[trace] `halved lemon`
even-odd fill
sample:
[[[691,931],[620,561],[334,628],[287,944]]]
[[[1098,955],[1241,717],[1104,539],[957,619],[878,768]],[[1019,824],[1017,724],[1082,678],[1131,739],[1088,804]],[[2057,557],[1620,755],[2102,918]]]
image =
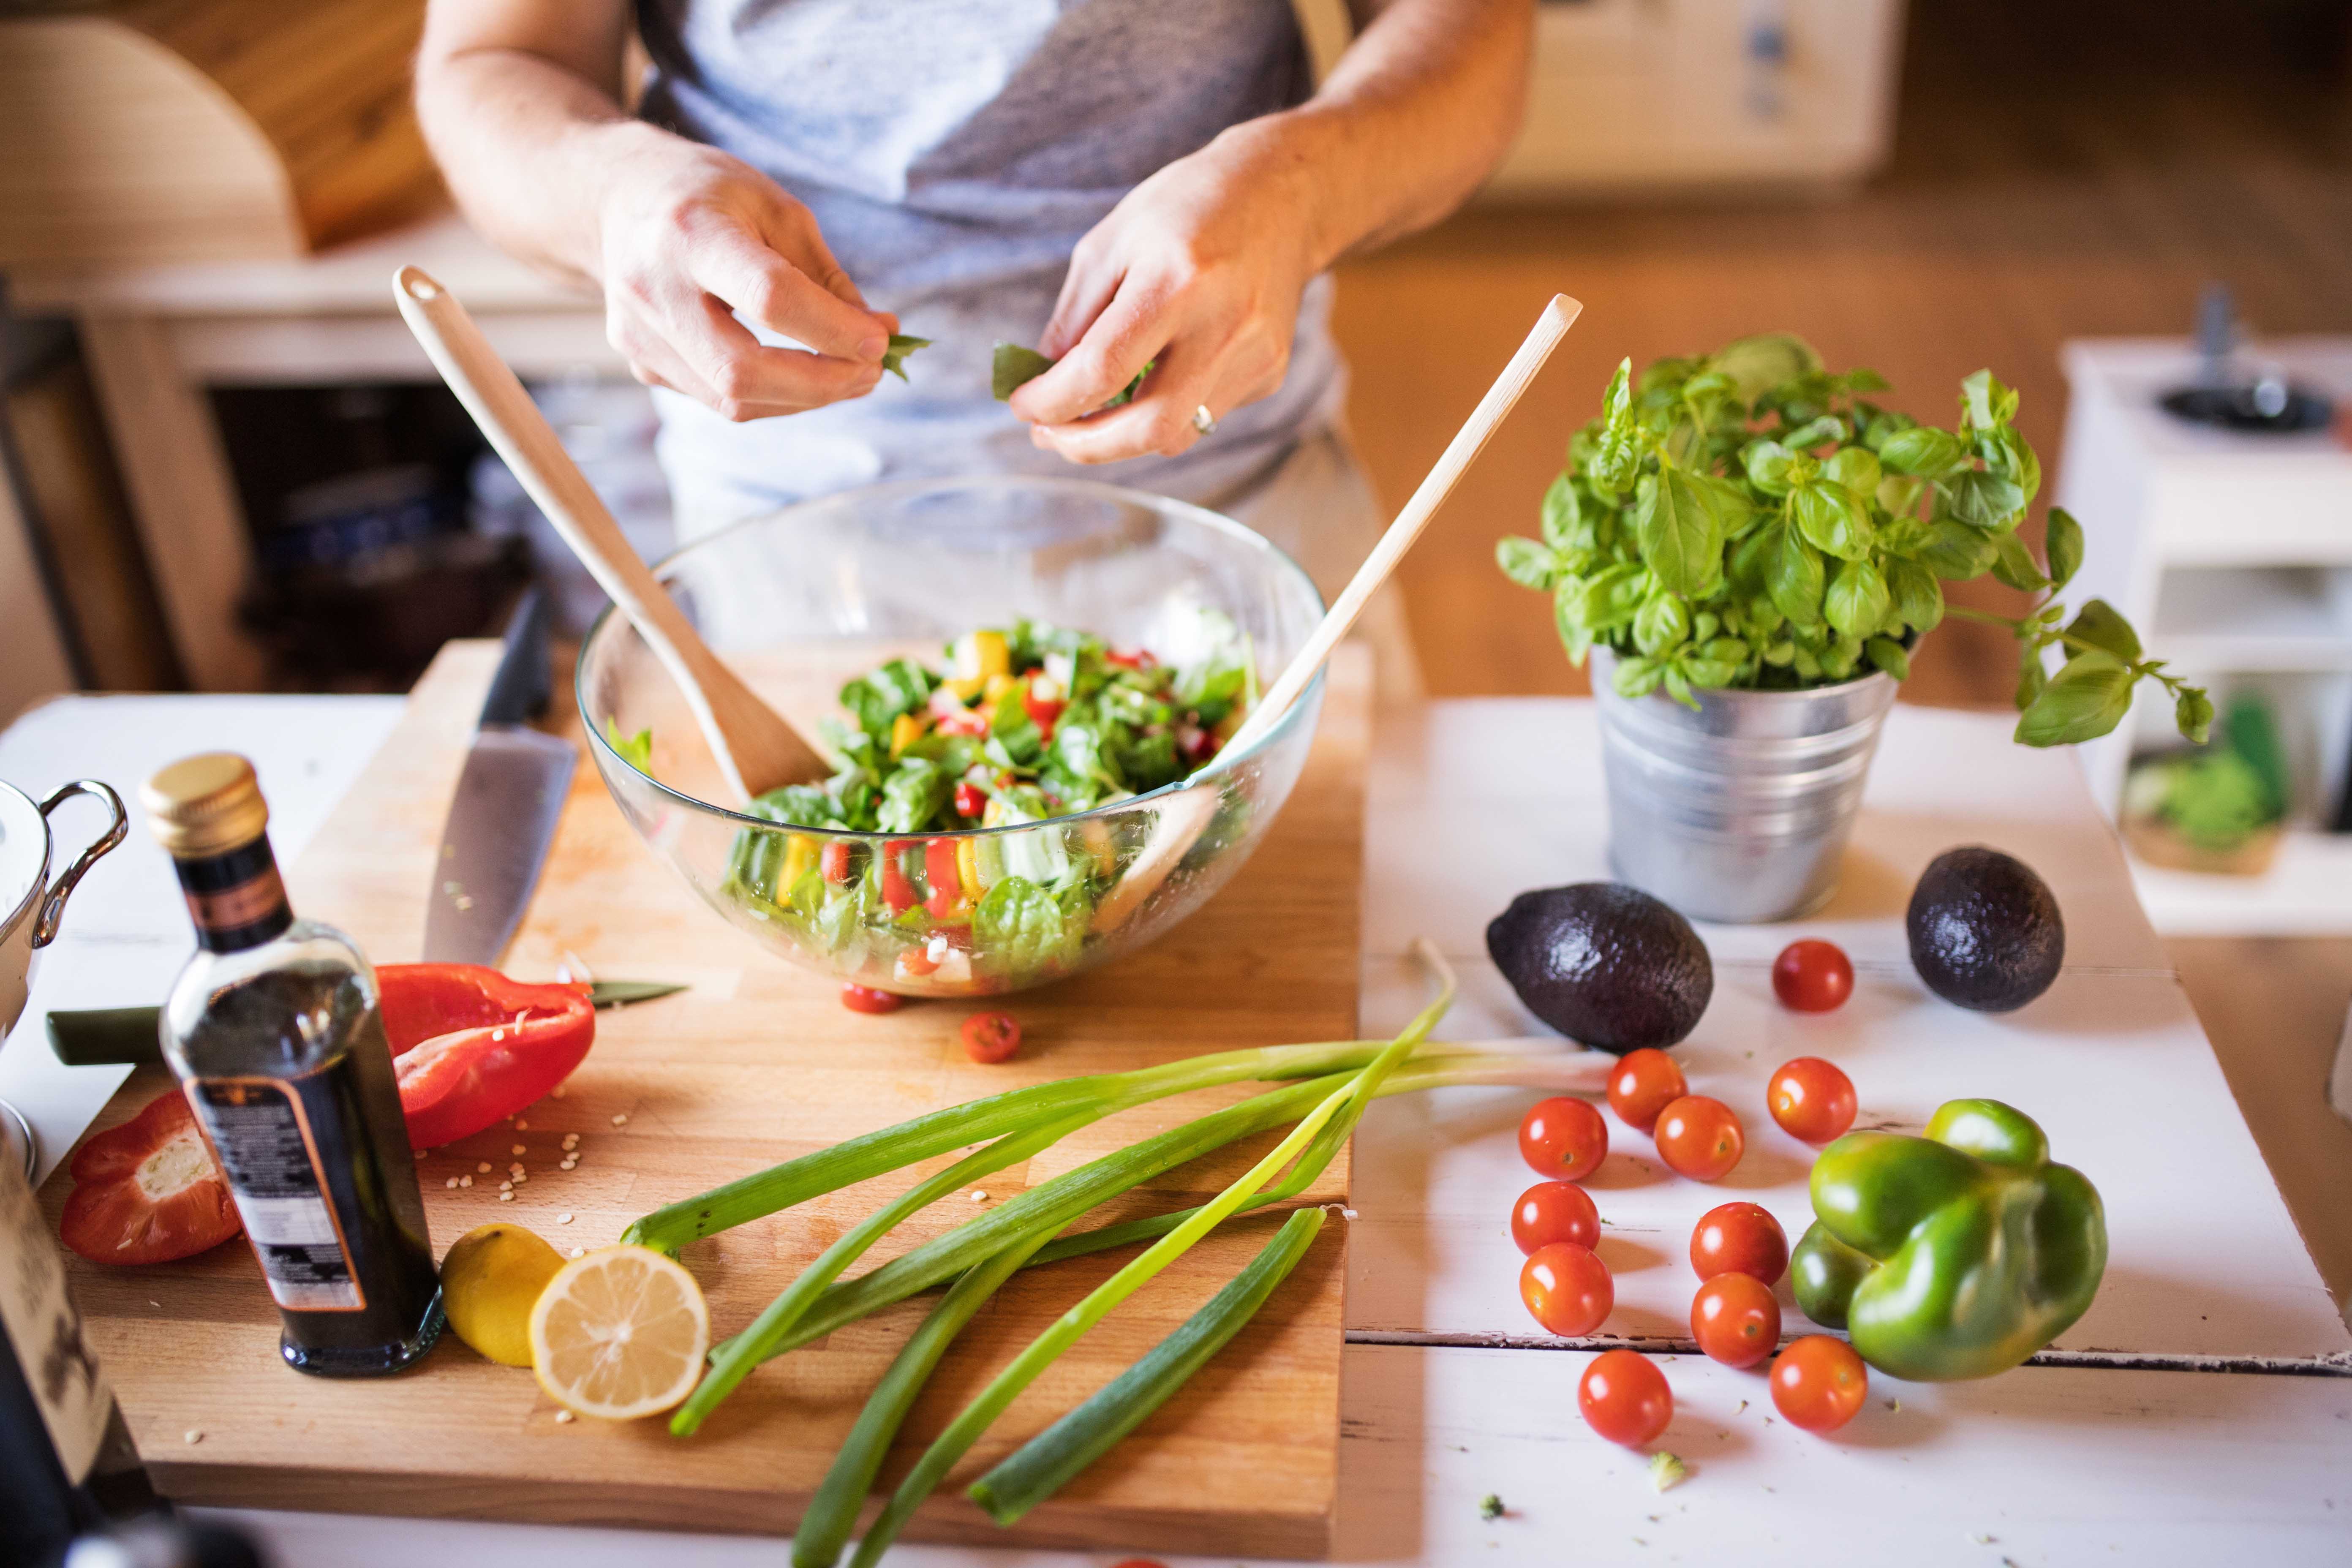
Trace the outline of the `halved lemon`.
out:
[[[688,1396],[701,1374],[710,1338],[707,1308],[694,1278],[672,1258],[643,1247],[614,1246],[570,1260],[547,1282],[530,1311],[530,1339],[536,1376],[550,1395],[576,1414],[614,1420],[635,1419],[666,1411]]]

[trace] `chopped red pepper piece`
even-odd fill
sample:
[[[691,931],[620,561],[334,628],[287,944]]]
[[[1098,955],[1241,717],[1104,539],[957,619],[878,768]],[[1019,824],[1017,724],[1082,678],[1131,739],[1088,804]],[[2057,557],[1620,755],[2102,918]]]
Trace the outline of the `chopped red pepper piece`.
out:
[[[421,1151],[466,1138],[530,1105],[563,1081],[586,1056],[594,1037],[594,1012],[583,986],[521,984],[485,966],[448,963],[383,965],[377,969],[383,1026],[391,1047],[412,1146]]]
[[[977,784],[967,780],[960,783],[955,786],[953,800],[954,808],[958,815],[968,817],[977,818],[983,813],[988,798]]]
[[[845,840],[835,839],[825,842],[821,852],[820,862],[824,880],[836,884],[845,884],[853,879],[853,845]]]
[[[882,887],[886,906],[893,916],[902,913],[918,901],[915,890],[904,873],[901,864],[901,851],[909,846],[908,841],[898,841],[886,846],[882,852]]]
[[[1035,695],[1032,685],[1024,685],[1022,689],[1022,699],[1024,710],[1031,720],[1038,728],[1043,741],[1049,742],[1059,717],[1067,706],[1066,700],[1040,699]]]
[[[238,1235],[241,1220],[183,1091],[175,1087],[159,1095],[129,1121],[91,1137],[78,1150],[69,1167],[74,1184],[61,1216],[61,1240],[75,1252],[96,1262],[127,1266],[162,1263],[194,1255]]]
[[[953,912],[962,898],[955,841],[944,838],[933,838],[925,844],[925,869],[929,889],[926,908],[935,918],[945,919]]]

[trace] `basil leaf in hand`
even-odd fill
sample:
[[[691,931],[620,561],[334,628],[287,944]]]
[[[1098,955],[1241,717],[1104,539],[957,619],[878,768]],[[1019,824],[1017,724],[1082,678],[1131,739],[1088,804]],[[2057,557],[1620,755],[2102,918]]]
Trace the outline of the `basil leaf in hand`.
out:
[[[994,345],[992,364],[992,394],[995,401],[1008,401],[1019,387],[1052,368],[1057,362],[1030,348],[1001,341]],[[1103,410],[1121,406],[1133,399],[1156,366],[1156,360],[1148,363],[1123,388],[1100,406]]]
[[[903,381],[908,380],[903,368],[904,362],[911,353],[932,345],[932,340],[894,332],[889,338],[881,363],[884,371],[896,374]]]

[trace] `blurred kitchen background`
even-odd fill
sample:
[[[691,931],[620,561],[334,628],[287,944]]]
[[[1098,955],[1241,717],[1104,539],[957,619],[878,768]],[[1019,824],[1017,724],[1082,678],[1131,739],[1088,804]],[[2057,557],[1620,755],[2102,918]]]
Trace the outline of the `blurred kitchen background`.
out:
[[[1532,529],[1537,501],[1613,367],[1781,327],[1892,380],[1898,406],[1948,424],[1958,380],[1987,364],[2017,387],[2053,496],[2084,519],[2095,580],[2179,667],[2210,679],[2226,715],[2210,756],[2165,754],[2155,722],[2084,752],[2091,784],[2123,825],[2144,896],[2294,1208],[2318,1213],[2352,1184],[2352,1127],[2329,1112],[2324,1090],[2352,990],[2352,3],[2301,0],[1545,0],[1526,132],[1483,199],[1444,226],[1342,268],[1338,329],[1355,370],[1349,418],[1386,500],[1400,505],[1551,292],[1582,298],[1585,317],[1417,549],[1403,584],[1423,664],[1437,695],[1579,691],[1540,605],[1496,572],[1495,538]],[[0,721],[63,689],[403,689],[446,637],[488,632],[530,576],[551,579],[575,631],[602,601],[429,371],[390,305],[395,264],[422,263],[465,297],[646,555],[665,550],[670,529],[647,402],[604,344],[598,303],[491,254],[446,212],[405,103],[423,0],[0,0]],[[1908,701],[2005,707],[2017,668],[2004,631],[1952,621],[1916,658]],[[2220,426],[2164,412],[2164,393],[2214,384],[2230,392]],[[1329,47],[1334,0],[1305,0],[1309,37]],[[1955,597],[1994,605],[2010,594],[1987,578]]]

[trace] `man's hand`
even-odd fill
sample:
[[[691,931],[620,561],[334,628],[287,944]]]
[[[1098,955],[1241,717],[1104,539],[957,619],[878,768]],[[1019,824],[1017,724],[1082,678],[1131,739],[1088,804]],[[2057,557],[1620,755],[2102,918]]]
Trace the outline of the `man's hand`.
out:
[[[727,154],[643,125],[625,124],[605,132],[629,143],[617,151],[596,207],[609,338],[640,381],[685,393],[736,422],[788,414],[865,395],[876,386],[895,317],[871,312],[826,246],[807,209],[759,173]],[[814,353],[763,346],[736,316],[807,345]]]
[[[512,253],[599,282],[606,293],[609,336],[639,380],[689,395],[733,421],[788,414],[864,395],[876,385],[895,318],[868,310],[803,205],[740,160],[632,119],[619,103],[630,11],[627,0],[431,0],[417,68],[419,117],[444,174],[469,220]],[[803,343],[812,353],[762,346],[743,321]]]
[[[1534,8],[1528,0],[1350,0],[1361,33],[1307,103],[1227,129],[1205,148],[1166,167],[1135,188],[1079,243],[1039,351],[1061,363],[1021,389],[1011,402],[1038,446],[1083,464],[1184,451],[1201,438],[1195,411],[1217,419],[1281,386],[1305,284],[1344,255],[1436,221],[1469,194],[1508,148],[1524,103]],[[1132,404],[1097,414],[1148,362],[1155,367]]]
[[[1193,416],[1203,406],[1215,417],[1275,392],[1286,372],[1301,292],[1323,262],[1313,245],[1300,167],[1272,127],[1244,127],[1165,167],[1135,188],[1078,245],[1039,351],[1061,363],[1021,388],[1012,400],[1013,412],[1033,424],[1034,444],[1080,463],[1109,462],[1150,453],[1176,456],[1202,438]],[[1132,403],[1089,418],[1149,363],[1153,371]]]

